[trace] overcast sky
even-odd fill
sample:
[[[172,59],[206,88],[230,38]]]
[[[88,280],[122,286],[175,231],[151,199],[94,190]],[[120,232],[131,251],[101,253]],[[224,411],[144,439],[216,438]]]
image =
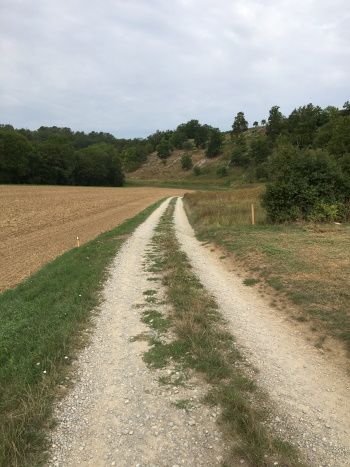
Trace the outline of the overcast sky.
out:
[[[0,6],[0,123],[9,123],[18,128],[36,129],[42,125],[69,127],[74,131],[107,131],[120,138],[145,137],[157,130],[175,129],[177,125],[194,118],[225,131],[230,129],[236,113],[243,110],[250,126],[256,120],[267,119],[271,106],[278,105],[285,116],[295,108],[310,103],[324,107],[331,105],[341,108],[350,98],[350,0],[30,0],[2,0]]]

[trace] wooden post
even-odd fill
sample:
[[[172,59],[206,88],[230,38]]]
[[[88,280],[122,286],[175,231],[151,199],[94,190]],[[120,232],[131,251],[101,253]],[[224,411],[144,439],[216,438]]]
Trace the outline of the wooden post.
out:
[[[254,204],[251,204],[251,211],[252,225],[255,225],[255,215],[254,208]]]
[[[77,238],[77,247],[80,247],[80,241],[78,235]]]

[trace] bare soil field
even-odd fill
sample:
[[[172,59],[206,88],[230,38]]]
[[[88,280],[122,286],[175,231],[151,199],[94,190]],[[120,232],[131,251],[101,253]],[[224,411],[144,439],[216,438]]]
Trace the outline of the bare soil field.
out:
[[[31,186],[0,186],[0,291],[13,287],[22,281],[59,255],[76,246],[78,236],[81,244],[91,240],[101,233],[110,230],[135,215],[154,202],[167,196],[182,196],[186,190],[161,188],[109,188],[87,187]]]

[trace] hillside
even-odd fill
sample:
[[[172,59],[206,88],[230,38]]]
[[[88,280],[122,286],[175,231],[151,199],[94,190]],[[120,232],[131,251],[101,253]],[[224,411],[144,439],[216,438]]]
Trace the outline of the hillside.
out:
[[[141,167],[134,171],[126,174],[126,182],[133,184],[165,184],[180,185],[185,184],[204,187],[228,187],[239,184],[245,183],[250,180],[249,172],[242,167],[234,166],[230,163],[232,152],[234,145],[229,133],[226,133],[222,151],[217,157],[209,158],[205,156],[205,149],[199,149],[194,146],[190,149],[175,149],[167,159],[163,160],[158,157],[156,152],[151,153]],[[265,133],[265,127],[250,128],[245,134],[248,144],[258,136]],[[181,160],[185,153],[189,154],[192,160],[193,168],[183,170]],[[195,173],[194,168],[199,167],[199,171]]]
[[[223,155],[216,157],[218,158],[210,159],[205,157],[205,150],[195,149],[191,150],[174,150],[164,164],[163,160],[158,157],[156,152],[152,153],[141,167],[135,171],[127,174],[127,181],[149,181],[157,183],[196,181],[203,180],[203,177],[208,178],[209,174],[213,175],[218,167],[229,165],[229,160]],[[193,174],[193,169],[182,169],[181,162],[182,156],[186,153],[191,155],[193,166],[199,167],[201,174],[197,176]]]

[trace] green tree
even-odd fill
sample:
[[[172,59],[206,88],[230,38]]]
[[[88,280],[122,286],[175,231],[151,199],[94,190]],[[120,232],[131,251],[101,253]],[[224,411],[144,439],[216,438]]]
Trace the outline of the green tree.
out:
[[[163,138],[159,143],[156,148],[158,157],[164,160],[168,158],[173,150],[173,147],[170,141],[166,139]]]
[[[238,112],[234,120],[234,122],[232,126],[232,136],[237,136],[242,133],[248,130],[248,123],[245,119],[244,113],[242,112]]]
[[[350,153],[350,116],[345,116],[335,120],[333,125],[331,137],[327,145],[327,149],[333,154],[340,156]]]
[[[231,159],[231,164],[238,166],[246,167],[250,164],[251,160],[250,155],[247,144],[244,134],[240,134],[235,140],[235,146],[232,152]]]
[[[212,128],[209,132],[209,136],[207,148],[205,155],[209,158],[213,158],[219,154],[222,148],[224,136],[223,135],[218,128]]]
[[[10,124],[0,124],[0,131],[14,131],[14,127]]]
[[[345,116],[350,116],[350,102],[348,101],[346,101],[343,106],[343,109],[342,114]]]
[[[198,126],[198,127],[195,132],[194,137],[194,142],[197,148],[199,148],[203,149],[206,147],[210,132],[212,128],[211,126],[205,124]]]
[[[226,177],[228,174],[228,168],[225,166],[221,166],[217,168],[216,173],[218,176],[222,178],[222,177]]]
[[[105,143],[97,143],[81,150],[77,154],[77,161],[75,170],[76,184],[83,186],[122,186],[124,182],[124,174],[123,174],[121,161],[118,155],[117,149],[112,145]]]
[[[151,144],[153,148],[153,152],[154,151],[158,150],[156,149],[158,145],[161,141],[163,139],[168,139],[167,134],[167,132],[165,132],[157,130],[154,134],[148,136],[147,138],[147,142]]]
[[[266,126],[266,134],[269,140],[274,141],[275,141],[278,135],[282,132],[285,127],[285,118],[279,110],[279,106],[274,106],[269,110],[269,115],[268,122]]]
[[[128,172],[131,172],[135,170],[140,167],[142,161],[141,161],[136,147],[131,147],[123,150],[121,154],[122,165],[124,170]]]
[[[266,161],[271,153],[271,149],[270,144],[266,137],[262,136],[259,137],[251,141],[250,152],[250,157],[256,165],[263,163]]]
[[[23,136],[12,130],[7,131],[0,131],[0,183],[8,184],[9,183],[15,184],[22,183],[27,183],[30,170],[30,161],[34,151],[32,144]]]
[[[196,165],[195,167],[194,165],[193,172],[196,177],[197,176],[201,175],[201,169],[200,167]]]
[[[183,170],[188,170],[192,168],[193,166],[192,158],[190,154],[186,152],[186,153],[183,154],[181,158],[181,166]]]
[[[311,147],[318,128],[327,122],[327,117],[321,108],[310,103],[308,105],[294,109],[287,119],[285,121],[285,127],[290,135],[291,142],[300,148]]]
[[[199,127],[201,126],[198,120],[192,119],[186,123],[178,126],[176,131],[184,131],[186,134],[188,139],[194,139],[195,137],[195,135]]]
[[[253,125],[255,128],[259,125],[258,122],[259,121],[254,121]]]
[[[331,140],[335,125],[336,121],[339,117],[332,119],[322,126],[318,131],[314,139],[313,143],[313,147],[315,148],[319,148],[326,149],[329,142]]]
[[[184,142],[188,140],[187,136],[185,131],[175,131],[170,139],[170,141],[173,147],[178,149],[182,149],[183,145]]]
[[[59,185],[65,185],[69,183],[74,167],[74,148],[66,136],[64,136],[54,133],[49,135],[48,139],[38,145],[38,150],[41,159],[40,168],[40,179],[42,184]]]

